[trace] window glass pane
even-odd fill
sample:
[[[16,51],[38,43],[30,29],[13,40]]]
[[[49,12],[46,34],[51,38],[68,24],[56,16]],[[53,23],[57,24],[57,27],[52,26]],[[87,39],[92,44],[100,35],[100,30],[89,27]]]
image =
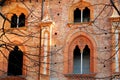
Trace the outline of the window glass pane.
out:
[[[80,8],[76,8],[74,12],[74,22],[81,22],[81,10],[78,9]]]
[[[17,26],[21,27],[25,26],[25,15],[22,13],[19,17],[19,25]]]
[[[90,73],[90,50],[88,46],[89,45],[86,45],[83,51],[83,73],[86,73],[84,74],[89,73]]]
[[[83,11],[83,22],[89,22],[90,20],[90,10],[86,7]]]
[[[13,15],[11,18],[11,28],[16,28],[17,26],[17,16],[18,15],[14,14]]]
[[[80,73],[81,71],[80,72],[81,66],[80,67],[81,62],[81,55],[80,50],[78,46],[76,46],[74,50],[74,66],[73,73]]]

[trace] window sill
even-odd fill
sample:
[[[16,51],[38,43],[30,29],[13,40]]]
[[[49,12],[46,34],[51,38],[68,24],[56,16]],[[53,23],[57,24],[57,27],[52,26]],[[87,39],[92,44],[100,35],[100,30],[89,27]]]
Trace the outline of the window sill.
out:
[[[26,80],[25,77],[26,76],[5,76],[7,77],[0,78],[0,80]]]
[[[120,21],[120,17],[110,17],[109,20],[113,22],[119,22]]]
[[[16,30],[27,30],[27,27],[25,26],[17,28],[5,28],[5,31],[9,31]]]
[[[68,27],[72,28],[74,25],[74,27],[78,27],[83,26],[81,27],[86,26],[91,26],[92,24],[92,22],[85,22],[79,23],[81,22],[77,22],[73,23],[69,23],[68,24],[67,23]]]
[[[94,80],[95,79],[95,75],[97,74],[93,73],[95,74],[65,74],[63,75],[69,79],[90,79]]]

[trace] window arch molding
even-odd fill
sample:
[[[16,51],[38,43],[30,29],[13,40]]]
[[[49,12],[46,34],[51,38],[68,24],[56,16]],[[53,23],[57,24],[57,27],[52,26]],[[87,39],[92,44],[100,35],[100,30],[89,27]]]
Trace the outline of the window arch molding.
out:
[[[82,1],[80,1],[72,5],[69,9],[69,23],[73,23],[74,21],[74,12],[76,8],[81,9],[79,10],[83,10],[87,7],[90,11],[90,20],[92,20],[94,15],[93,12],[93,6],[88,2]]]
[[[24,45],[20,45],[22,42],[21,39],[17,38],[17,40],[16,39],[11,39],[12,42],[14,42],[14,45],[16,45],[17,46],[17,45],[20,45],[20,46],[18,46],[20,50],[23,52],[23,64],[22,67],[24,67],[22,68],[22,74],[23,76],[26,76],[27,73],[27,71],[26,71],[27,67],[24,64],[27,64],[26,60],[27,61],[27,58],[24,56],[24,54],[26,51],[27,48]],[[8,57],[9,57],[9,54],[8,54]],[[7,68],[9,67],[7,66]],[[14,49],[14,46],[13,46]],[[9,53],[9,52],[8,53]],[[7,63],[8,63],[8,62]]]
[[[28,12],[25,7],[22,7],[17,4],[14,6],[13,7],[15,8],[11,8],[6,14],[7,17],[10,21],[11,19],[14,14],[19,18],[21,15],[21,13],[22,15],[23,13],[26,18],[28,16]],[[10,22],[6,21],[5,23],[6,29],[9,29],[11,25]],[[25,19],[25,27],[27,25],[27,21]]]
[[[73,72],[73,51],[76,45],[78,45],[81,50],[83,50],[85,45],[86,43],[88,45],[91,51],[90,54],[90,59],[91,57],[90,62],[93,64],[90,64],[90,73],[92,73],[96,72],[96,66],[95,68],[96,64],[96,59],[95,61],[96,53],[96,44],[93,38],[90,38],[92,37],[87,34],[83,32],[78,32],[73,35],[68,37],[67,40],[67,45],[65,46],[64,53],[64,74],[72,74]],[[79,41],[78,42],[76,41],[80,39],[82,39],[81,41],[81,43],[83,39],[84,41],[85,44],[83,44],[84,46],[82,46],[78,43]],[[95,57],[94,58],[94,59],[91,58]]]
[[[27,16],[28,15],[28,11],[23,7],[22,7],[17,4],[16,7],[10,10],[9,13],[13,13],[17,15],[18,16],[22,15],[21,14],[21,13],[25,13],[23,14]]]
[[[20,44],[22,43],[21,39],[20,41],[18,37],[16,41],[16,39],[11,39],[11,41],[15,43],[12,44],[17,45],[19,45],[21,46],[18,46],[19,48],[23,53],[24,54],[25,53],[27,48],[23,45],[21,45]],[[4,59],[3,57],[3,63],[7,63],[2,65],[4,67],[4,71],[6,71],[7,73],[8,67],[8,62],[5,57]],[[26,76],[27,73],[26,69],[28,68],[24,65],[23,65],[22,74],[24,76]],[[5,54],[7,57],[8,59],[9,57],[10,52],[7,50],[3,48],[4,49],[2,49]],[[23,55],[23,64],[28,64],[27,63],[26,60],[27,62],[27,60],[25,56]],[[13,46],[12,46],[13,48],[15,47]]]

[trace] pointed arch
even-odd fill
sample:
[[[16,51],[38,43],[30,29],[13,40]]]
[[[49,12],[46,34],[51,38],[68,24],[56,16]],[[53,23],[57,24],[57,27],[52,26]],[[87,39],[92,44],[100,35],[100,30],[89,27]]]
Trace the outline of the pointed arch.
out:
[[[89,22],[90,20],[90,9],[88,7],[84,7],[86,8],[83,10],[83,22]]]
[[[19,22],[18,27],[22,27],[25,26],[25,17],[24,13],[21,13],[20,17],[19,15]]]
[[[71,7],[69,8],[69,22],[72,23],[74,22],[74,16],[76,15],[74,13],[76,13],[74,12],[77,9],[81,10],[80,16],[81,15],[81,21],[78,22],[87,22],[91,20],[94,18],[93,10],[94,9],[93,6],[91,6],[91,4],[88,2],[82,0],[82,1],[81,0],[78,2],[72,5]],[[85,17],[85,15],[87,15],[87,18],[84,19],[88,19],[88,21],[83,20],[83,17]],[[88,14],[85,12],[88,11]],[[83,10],[84,10],[84,13],[83,13]],[[90,17],[88,18],[88,16]],[[78,13],[79,14],[79,12]],[[84,14],[85,13],[85,14]],[[84,15],[83,14],[84,14]]]
[[[78,8],[77,7],[74,11],[74,22],[81,22],[81,10]]]
[[[81,55],[80,50],[78,46],[79,45],[76,45],[74,50],[73,55],[74,56],[73,59],[73,73],[76,73],[74,74],[79,73],[80,73],[81,64],[80,66],[81,62]]]
[[[73,55],[75,54],[73,54],[75,46],[78,45],[80,50],[81,50],[81,53],[83,53],[83,50],[85,55],[85,50],[86,50],[89,52],[91,53],[89,53],[90,57],[90,65],[88,66],[90,66],[88,71],[87,74],[89,71],[89,75],[90,73],[94,73],[96,70],[96,66],[95,68],[96,64],[96,60],[95,60],[97,52],[96,54],[96,43],[94,39],[88,34],[84,32],[76,32],[78,33],[73,33],[75,34],[71,35],[68,36],[66,42],[67,40],[66,44],[67,43],[64,50],[64,62],[65,60],[64,65],[64,73],[66,74],[71,73],[72,75],[73,71],[73,68],[74,70],[73,65],[74,65],[73,60]],[[85,47],[86,46],[87,47],[88,45],[88,48],[86,49]],[[87,49],[90,49],[91,50],[87,50]]]
[[[83,73],[84,73],[87,74],[85,73],[89,74],[90,72],[90,49],[88,45],[85,45],[85,48],[83,50]]]
[[[13,25],[12,23],[8,23],[10,22],[8,21],[6,21],[5,24],[7,26],[6,29],[13,28],[15,28],[18,27],[16,28],[21,27],[23,27],[19,29],[25,29],[27,28],[21,26],[26,26],[27,24],[26,16],[28,16],[28,12],[26,8],[23,6],[21,6],[17,4],[17,6],[16,4],[13,9],[12,7],[8,12],[8,14],[6,14],[7,18],[10,20],[11,20],[11,22],[16,21],[15,22],[16,24],[15,23],[15,27]],[[16,16],[15,20],[13,19],[13,21],[12,21],[12,16],[15,14],[17,17]],[[22,21],[23,21],[21,25],[20,23],[19,25],[20,21]],[[19,17],[20,19],[20,20],[19,22]],[[21,19],[24,19],[22,20]],[[13,26],[13,27],[12,27],[12,26]]]
[[[13,76],[22,75],[23,61],[23,52],[20,50],[19,49],[17,45],[16,47],[15,45],[14,50],[11,51],[9,55],[8,64],[8,68],[7,75],[9,76]]]
[[[17,16],[18,15],[14,14],[13,15],[11,18],[11,28],[16,28],[17,26]]]

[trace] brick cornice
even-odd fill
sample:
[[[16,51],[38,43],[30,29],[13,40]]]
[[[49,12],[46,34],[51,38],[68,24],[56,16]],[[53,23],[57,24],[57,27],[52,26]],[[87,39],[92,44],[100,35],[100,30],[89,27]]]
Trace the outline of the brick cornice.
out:
[[[111,17],[109,18],[111,22],[120,22],[120,16],[118,17]]]
[[[40,27],[49,27],[54,23],[51,21],[47,21],[49,22],[42,22],[40,23]]]

